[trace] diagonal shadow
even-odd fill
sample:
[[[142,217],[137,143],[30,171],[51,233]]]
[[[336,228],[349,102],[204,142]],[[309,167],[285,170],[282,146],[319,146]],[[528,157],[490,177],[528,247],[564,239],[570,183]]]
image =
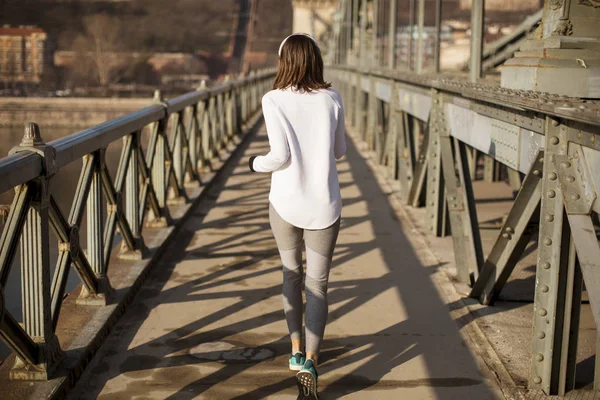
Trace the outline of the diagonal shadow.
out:
[[[330,311],[328,325],[351,318],[357,327],[370,323],[368,314],[361,311],[383,293],[392,292],[401,303],[405,314],[391,317],[397,321],[375,333],[353,334],[341,337],[324,337],[322,358],[322,398],[330,399],[378,387],[389,390],[424,387],[431,388],[439,400],[457,398],[457,387],[467,393],[477,387],[477,398],[495,398],[480,378],[479,369],[468,350],[464,347],[456,324],[450,317],[447,304],[441,299],[430,275],[436,266],[425,267],[421,264],[387,200],[353,145],[349,142],[347,159],[350,166],[345,179],[354,178],[354,184],[342,183],[348,189],[355,187],[359,194],[344,199],[345,207],[362,202],[366,204],[368,213],[363,216],[344,216],[340,236],[353,239],[339,243],[335,251],[329,294]],[[278,310],[259,315],[247,313],[248,307],[281,295],[280,283],[268,287],[213,291],[222,286],[251,279],[256,280],[281,268],[269,229],[266,196],[259,179],[253,179],[242,184],[231,184],[239,196],[210,205],[235,210],[243,206],[244,212],[234,212],[223,218],[204,222],[207,215],[200,210],[193,215],[202,230],[223,229],[228,235],[200,248],[188,250],[196,232],[184,230],[169,251],[170,257],[155,270],[105,345],[105,358],[96,368],[95,380],[101,384],[85,387],[85,398],[96,398],[108,382],[121,374],[147,374],[154,369],[194,365],[208,362],[188,354],[190,349],[202,343],[214,342],[283,320],[283,310]],[[215,298],[229,298],[233,300],[230,304],[190,323],[161,334],[140,345],[133,345],[135,337],[148,317],[160,304],[210,300]],[[169,398],[190,399],[204,393],[218,383],[247,372],[263,361],[245,364],[225,363],[215,371],[185,385]],[[179,282],[174,272],[175,266],[184,261],[223,257],[235,259],[230,264],[193,279]],[[349,277],[344,274],[346,264],[358,262],[372,254],[380,254],[385,266],[385,273],[373,278]],[[231,398],[259,400],[295,386],[294,377],[284,376],[279,381]],[[425,365],[427,377],[390,377],[397,368],[418,358]],[[289,350],[287,335],[263,339],[259,346],[273,350],[273,357],[283,359]],[[355,230],[369,225],[376,236],[366,240],[355,240]],[[232,315],[237,315],[236,321],[224,326],[208,329],[210,325]],[[117,369],[110,369],[111,357],[125,357],[129,360]],[[256,264],[266,260],[275,262],[277,266],[251,270]],[[222,181],[215,190],[229,190],[229,185]],[[439,348],[451,342],[453,349]],[[233,175],[245,173],[236,168]],[[248,193],[259,186],[261,191]],[[248,245],[259,247],[246,250]]]

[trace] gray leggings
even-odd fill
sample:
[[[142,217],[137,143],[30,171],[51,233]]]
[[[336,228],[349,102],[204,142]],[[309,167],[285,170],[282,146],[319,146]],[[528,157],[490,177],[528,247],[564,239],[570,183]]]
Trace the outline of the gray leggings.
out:
[[[340,218],[328,228],[317,230],[309,230],[296,227],[283,220],[270,203],[269,211],[270,223],[279,251],[283,266],[283,304],[291,339],[300,339],[302,327],[302,280],[303,276],[302,259],[302,242],[303,236],[306,248],[306,277],[305,281],[306,303],[306,318],[305,346],[307,352],[319,353],[321,341],[323,337],[328,314],[327,287],[332,257],[340,226]]]

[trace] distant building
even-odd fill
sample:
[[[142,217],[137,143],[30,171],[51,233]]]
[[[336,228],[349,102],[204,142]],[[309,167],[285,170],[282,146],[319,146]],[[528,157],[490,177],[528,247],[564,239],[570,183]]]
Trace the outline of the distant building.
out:
[[[40,28],[29,26],[11,27],[6,25],[0,28],[0,82],[5,85],[8,84],[40,84],[44,70],[45,56],[45,43],[47,36],[45,32]]]

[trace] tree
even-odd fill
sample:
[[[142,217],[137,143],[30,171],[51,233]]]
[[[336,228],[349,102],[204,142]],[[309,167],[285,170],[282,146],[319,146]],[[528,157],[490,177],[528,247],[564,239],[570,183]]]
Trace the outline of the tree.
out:
[[[107,14],[97,14],[84,18],[85,34],[81,35],[75,40],[74,47],[78,54],[78,58],[85,65],[85,60],[89,61],[93,67],[97,83],[102,86],[106,86],[117,81],[122,73],[127,69],[127,65],[130,57],[123,53],[118,52],[122,49],[121,24],[118,19]]]

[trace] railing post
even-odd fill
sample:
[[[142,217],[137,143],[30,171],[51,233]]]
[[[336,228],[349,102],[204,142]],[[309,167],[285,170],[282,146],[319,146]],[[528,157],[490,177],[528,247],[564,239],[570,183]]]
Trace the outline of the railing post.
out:
[[[104,258],[104,248],[103,244],[104,232],[103,226],[104,222],[104,208],[102,202],[102,172],[105,166],[105,149],[96,150],[93,160],[93,175],[87,199],[87,258],[90,266],[98,281],[98,294],[91,294],[84,285],[77,302],[81,304],[96,305],[106,305],[108,295],[111,290],[110,284],[106,272],[106,264]]]
[[[199,174],[200,172],[200,164],[198,160],[200,153],[198,144],[199,126],[197,117],[198,113],[198,104],[194,104],[191,108],[190,119],[190,131],[188,141],[188,156],[193,169]]]
[[[20,146],[12,150],[11,153],[28,150],[34,151],[43,156],[45,165],[43,175],[34,181],[28,183],[32,196],[30,206],[21,235],[21,265],[23,326],[26,332],[38,346],[39,350],[37,364],[33,366],[18,358],[10,374],[11,379],[42,380],[47,380],[51,378],[54,371],[64,357],[57,338],[53,330],[51,310],[49,243],[49,215],[48,210],[50,202],[50,180],[55,171],[54,150],[45,144],[40,135],[39,127],[33,123],[29,123]]]
[[[134,237],[140,237],[139,210],[139,175],[137,158],[138,156],[138,132],[131,134],[132,144],[131,156],[129,160],[129,164],[127,172],[126,191],[126,218],[129,224]]]
[[[152,170],[152,180],[159,205],[163,209],[166,205],[167,188],[166,181],[166,140],[165,136],[168,123],[168,114],[165,118],[155,123],[157,125],[153,128],[157,130],[156,135],[156,145],[153,160],[149,163]],[[164,100],[160,91],[158,89],[154,94],[154,102],[164,104]]]
[[[124,137],[125,146],[127,145],[127,141],[131,141],[131,146],[127,169],[125,185],[125,218],[129,226],[131,235],[135,244],[135,250],[131,250],[123,243],[120,257],[126,259],[141,259],[144,245],[140,230],[140,215],[139,211],[140,197],[139,172],[138,160],[139,154],[139,138],[140,132],[138,131]]]
[[[228,141],[233,140],[235,131],[234,126],[234,92],[231,86],[228,91],[225,95],[225,112],[226,130]],[[226,84],[230,82],[230,77],[226,76],[225,80]]]
[[[178,186],[183,187],[184,180],[183,157],[183,140],[182,136],[184,133],[184,120],[185,114],[183,110],[174,116],[175,121],[176,119],[174,130],[173,145],[172,149],[173,153],[173,166]]]

